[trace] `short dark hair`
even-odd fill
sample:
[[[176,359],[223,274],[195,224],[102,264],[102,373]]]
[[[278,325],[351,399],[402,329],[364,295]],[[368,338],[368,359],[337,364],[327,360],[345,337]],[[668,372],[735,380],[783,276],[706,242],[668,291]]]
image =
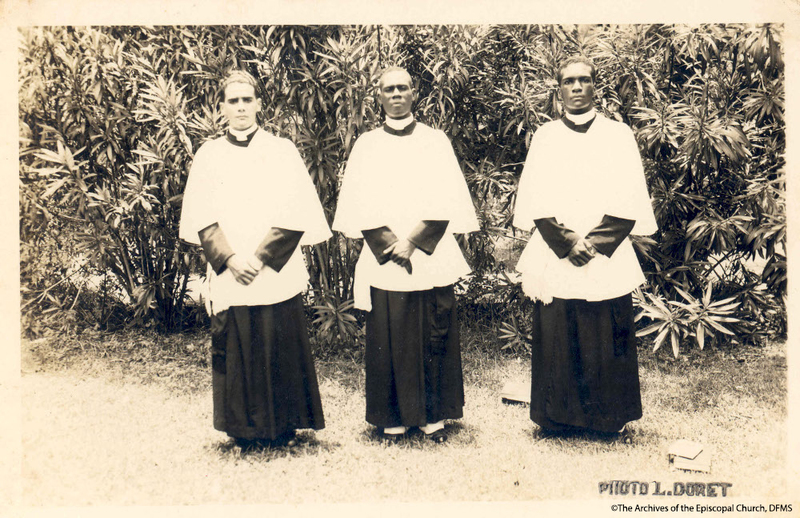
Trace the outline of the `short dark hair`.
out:
[[[220,101],[225,101],[225,90],[230,84],[239,83],[247,84],[252,86],[257,97],[258,93],[258,82],[251,74],[243,70],[230,70],[220,84],[219,91],[219,97]]]
[[[411,75],[408,70],[400,66],[395,65],[391,65],[384,68],[380,73],[377,80],[377,85],[379,88],[383,77],[388,73],[393,72],[402,72],[407,73],[411,81],[412,88],[416,88],[413,77]]]
[[[593,82],[596,82],[596,68],[593,62],[588,58],[582,55],[573,55],[564,59],[559,63],[556,74],[556,78],[559,86],[563,77],[563,70],[573,64],[580,63],[589,66],[591,71],[591,78]]]

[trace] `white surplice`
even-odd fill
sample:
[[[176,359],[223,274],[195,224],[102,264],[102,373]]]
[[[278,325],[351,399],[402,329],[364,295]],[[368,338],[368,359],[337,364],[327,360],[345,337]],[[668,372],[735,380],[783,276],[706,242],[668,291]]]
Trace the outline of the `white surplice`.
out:
[[[258,129],[247,147],[236,146],[223,137],[204,143],[196,153],[184,194],[180,228],[180,239],[200,245],[198,232],[214,223],[218,223],[235,253],[249,259],[271,228],[276,227],[304,232],[299,244],[310,245],[327,240],[331,234],[316,191],[307,169],[294,144],[288,139],[280,138]],[[274,304],[289,299],[307,288],[308,274],[299,245],[285,266],[278,272],[267,266],[263,267],[253,282],[247,286],[239,285],[228,268],[217,276],[209,266],[207,279],[208,291],[214,314],[232,306],[250,306]]]
[[[388,226],[401,241],[423,220],[449,220],[448,228],[431,256],[417,249],[411,257],[413,271],[410,275],[404,268],[392,262],[380,266],[374,255],[365,247],[358,260],[355,272],[355,307],[369,311],[371,307],[369,286],[391,291],[415,291],[450,285],[471,271],[454,237],[453,233],[468,233],[479,229],[474,207],[464,177],[447,136],[442,131],[417,123],[412,133],[404,136],[393,135],[381,128],[365,133],[355,143],[349,158],[339,196],[333,228],[352,238],[363,238],[361,231]]]
[[[627,125],[610,120],[598,114],[586,133],[575,132],[560,120],[544,124],[534,135],[519,184],[513,225],[524,230],[532,230],[536,219],[554,217],[567,228],[584,237],[599,224],[605,215],[636,221],[631,234],[648,235],[658,230],[647,188],[639,150],[632,132]],[[534,232],[517,265],[522,280],[524,292],[533,299],[549,303],[553,297],[594,301],[611,299],[631,292],[643,283],[645,279],[630,240],[626,238],[610,258],[598,253],[586,266],[579,267],[572,265],[567,258],[559,259],[542,238],[540,232]]]

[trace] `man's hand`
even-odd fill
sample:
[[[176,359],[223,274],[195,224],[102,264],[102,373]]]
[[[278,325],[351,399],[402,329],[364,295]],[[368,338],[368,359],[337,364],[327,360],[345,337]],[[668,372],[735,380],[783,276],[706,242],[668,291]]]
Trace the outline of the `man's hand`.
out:
[[[410,275],[412,272],[412,266],[410,260],[411,256],[416,249],[415,245],[406,239],[402,239],[394,243],[385,249],[383,253],[389,255],[391,261],[406,269],[406,270]]]
[[[264,267],[264,263],[257,256],[253,255],[247,259],[247,264],[257,271],[258,273]]]
[[[575,243],[575,244],[569,252],[568,257],[569,261],[574,265],[580,267],[585,265],[595,257],[596,251],[593,246],[589,242],[582,238]]]
[[[237,255],[233,255],[227,260],[226,265],[232,273],[236,281],[245,286],[248,286],[255,278],[258,275],[259,271],[255,268],[246,260]]]

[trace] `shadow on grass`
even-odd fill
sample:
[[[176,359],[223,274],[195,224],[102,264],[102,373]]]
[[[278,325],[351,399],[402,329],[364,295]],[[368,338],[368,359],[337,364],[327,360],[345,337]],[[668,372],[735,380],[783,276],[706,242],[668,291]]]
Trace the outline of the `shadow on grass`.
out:
[[[364,389],[364,380],[363,349],[346,349],[341,351],[341,355],[327,354],[319,356],[315,356],[315,366],[320,383],[326,379],[334,380],[337,384],[346,389],[358,393],[362,393]]]
[[[787,362],[783,347],[774,344],[766,348],[740,346],[735,348],[729,347],[712,348],[708,347],[703,351],[692,349],[685,351],[677,360],[665,351],[654,353],[640,347],[640,372],[643,393],[646,393],[666,409],[687,413],[724,408],[727,400],[740,400],[744,398],[751,398],[761,405],[775,410],[785,418],[787,399],[786,388]]]
[[[633,444],[626,444],[623,439],[623,435],[615,432],[602,432],[577,428],[556,432],[544,432],[538,429],[533,432],[532,439],[538,443],[558,443],[567,446],[580,446],[587,447],[608,445],[607,446],[617,445],[629,447]],[[631,437],[639,437],[638,433],[631,429],[629,433]]]
[[[501,388],[506,380],[530,383],[530,356],[517,357],[498,350],[496,340],[477,343],[478,336],[469,337],[463,352],[466,402],[464,419],[446,423],[447,443],[435,444],[416,429],[401,444],[382,444],[378,429],[363,422],[363,362],[359,351],[325,358],[318,363],[330,430],[321,433],[305,430],[298,433],[298,444],[245,451],[210,430],[211,386],[206,335],[161,338],[149,333],[130,333],[28,343],[23,364],[26,443],[25,469],[37,476],[28,478],[27,494],[37,502],[70,504],[161,501],[195,503],[223,500],[237,503],[483,500],[509,500],[597,498],[597,482],[622,477],[678,477],[669,473],[666,450],[676,439],[685,438],[706,444],[715,457],[712,474],[695,475],[698,481],[724,480],[735,485],[738,496],[785,493],[786,481],[786,356],[783,342],[767,348],[724,349],[708,346],[701,353],[690,349],[676,361],[668,351],[640,347],[640,376],[645,417],[633,423],[633,446],[600,435],[583,432],[536,441],[526,406],[501,403]],[[160,433],[184,434],[189,444],[164,445]],[[97,435],[123,421],[126,434]],[[210,487],[207,477],[219,468],[223,470]],[[111,448],[122,439],[136,448]],[[398,473],[414,473],[398,485]],[[153,385],[155,390],[144,390],[136,385]],[[132,475],[141,483],[129,484]],[[157,468],[150,460],[159,457]]]
[[[358,439],[360,443],[380,447],[391,447],[405,449],[416,449],[425,450],[441,448],[449,445],[462,447],[476,443],[475,426],[464,425],[460,420],[446,423],[444,430],[447,438],[446,443],[440,444],[436,443],[430,439],[418,428],[412,428],[396,442],[390,441],[383,437],[379,427],[369,426],[360,432]]]
[[[295,439],[297,444],[293,446],[282,444],[271,444],[269,441],[254,443],[244,447],[237,444],[233,438],[215,443],[207,448],[218,455],[223,459],[230,458],[248,458],[265,462],[285,457],[312,456],[323,452],[332,453],[342,445],[336,442],[318,440],[313,432],[298,432]]]

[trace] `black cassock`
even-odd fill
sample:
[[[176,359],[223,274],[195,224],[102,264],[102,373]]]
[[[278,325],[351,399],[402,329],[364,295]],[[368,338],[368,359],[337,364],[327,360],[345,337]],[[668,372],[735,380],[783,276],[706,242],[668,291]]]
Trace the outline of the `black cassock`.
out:
[[[201,244],[211,270],[209,274],[212,344],[213,423],[215,428],[233,437],[245,439],[277,439],[300,428],[322,429],[325,423],[300,293],[308,279],[298,246],[323,241],[331,234],[307,170],[293,144],[256,129],[244,141],[237,140],[231,135],[205,143],[197,153],[187,185],[181,219],[181,237],[189,242]],[[227,269],[227,261],[235,254],[260,268],[258,276],[247,286],[240,285]]]
[[[306,321],[300,294],[276,304],[249,306],[234,306],[211,316],[212,354],[213,423],[215,428],[237,438],[274,440],[298,428],[324,429],[324,419],[311,349],[307,334]],[[303,232],[272,227],[254,254],[267,266],[279,272],[287,262],[298,245]],[[225,262],[233,254],[221,229],[215,224],[199,232],[204,252],[215,272],[219,275],[226,268]]]
[[[234,306],[212,317],[212,379],[214,410],[213,422],[215,428],[237,438],[274,440],[297,429],[308,428],[318,430],[324,428],[323,411],[307,333],[301,295],[276,304],[259,306]]]
[[[553,302],[547,305],[537,301],[532,316],[532,383],[530,417],[535,423],[548,430],[561,430],[567,427],[581,427],[603,432],[617,432],[628,422],[642,417],[635,334],[631,294],[610,300],[594,301],[554,298]]]
[[[384,290],[371,287],[372,310],[367,313],[367,329],[365,359],[366,385],[366,420],[373,425],[385,428],[399,426],[421,426],[447,419],[457,419],[463,416],[464,397],[459,333],[453,285],[426,290],[403,292]],[[448,221],[422,221],[408,239],[423,252],[431,255],[447,228]],[[382,252],[398,239],[387,226],[363,231],[365,241],[381,265],[389,260]]]

